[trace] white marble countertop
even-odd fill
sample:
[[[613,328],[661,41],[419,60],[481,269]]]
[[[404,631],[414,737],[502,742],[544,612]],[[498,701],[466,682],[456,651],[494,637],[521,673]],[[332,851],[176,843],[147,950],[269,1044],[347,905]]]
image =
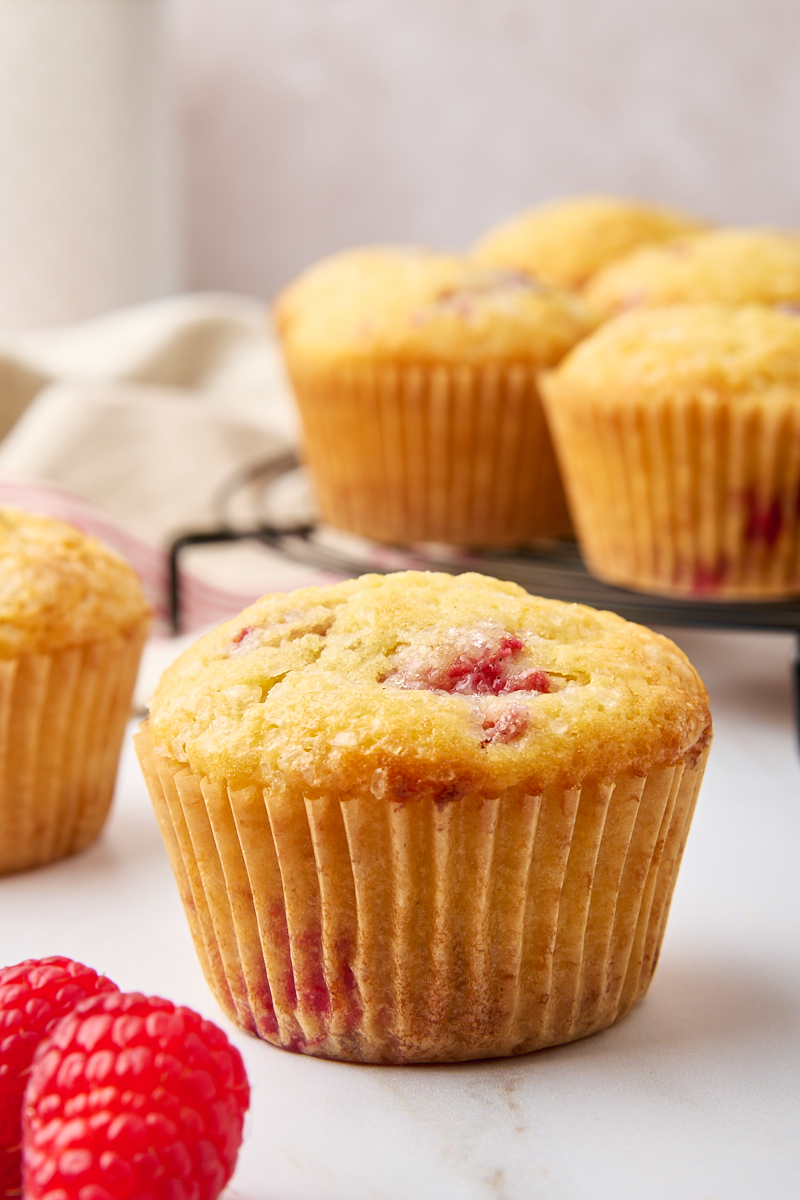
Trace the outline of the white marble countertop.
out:
[[[218,1011],[200,973],[167,860],[129,744],[125,747],[114,813],[100,842],[77,858],[0,881],[0,963],[57,953],[73,956],[107,972],[124,989],[157,993],[190,1005],[225,1026],[244,1054],[254,1092],[239,1166],[227,1196],[250,1200],[588,1200],[611,1196],[618,1200],[795,1200],[800,1172],[800,758],[797,751],[789,678],[792,639],[784,635],[691,632],[675,633],[708,683],[716,725],[716,740],[685,856],[658,970],[646,1001],[617,1027],[579,1043],[513,1060],[435,1067],[356,1067],[285,1054],[232,1029]]]

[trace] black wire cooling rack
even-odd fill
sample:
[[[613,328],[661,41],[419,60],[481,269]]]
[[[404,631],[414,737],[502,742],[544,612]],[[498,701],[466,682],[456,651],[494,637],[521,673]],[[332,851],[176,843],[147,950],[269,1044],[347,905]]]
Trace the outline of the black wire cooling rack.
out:
[[[613,611],[623,617],[642,624],[757,631],[790,632],[797,635],[793,674],[798,733],[800,737],[800,599],[759,602],[746,602],[667,598],[610,586],[590,575],[574,542],[548,542],[529,551],[508,554],[465,552],[444,547],[390,548],[332,538],[326,529],[312,522],[289,525],[258,521],[243,525],[234,521],[230,511],[232,499],[244,488],[258,484],[264,491],[299,466],[293,453],[267,463],[250,468],[228,479],[216,496],[217,527],[185,533],[174,540],[170,548],[170,615],[174,633],[181,631],[181,555],[188,547],[253,540],[296,562],[351,577],[368,571],[382,573],[406,569],[436,570],[456,574],[471,570],[517,583],[533,594]]]

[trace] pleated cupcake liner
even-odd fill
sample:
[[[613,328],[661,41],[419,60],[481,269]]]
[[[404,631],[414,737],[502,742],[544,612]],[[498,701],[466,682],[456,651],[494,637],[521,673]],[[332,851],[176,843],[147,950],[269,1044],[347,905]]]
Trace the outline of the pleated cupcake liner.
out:
[[[304,428],[306,453],[323,519],[334,526],[381,542],[406,543],[433,541],[488,547],[524,545],[538,538],[570,536],[572,527],[552,443],[539,396],[534,368],[525,365],[462,367],[395,364],[317,373],[288,362]]]
[[[144,622],[129,634],[47,654],[30,654],[0,661],[0,874],[45,864],[84,849],[99,835],[111,804],[120,750],[148,622]]]
[[[790,400],[743,398],[725,406],[715,400],[619,407],[617,411],[558,395],[547,406],[582,552],[594,573],[612,583],[665,595],[736,599],[776,598],[800,593],[800,406]]]
[[[443,804],[430,797],[399,803],[368,794],[315,797],[256,786],[240,789],[203,778],[156,749],[146,724],[134,740],[204,972],[222,1008],[235,1023],[281,1048],[334,1059],[380,1063],[442,1062],[519,1054],[586,1036],[613,1024],[645,994],[655,968],[675,880],[708,751],[702,741],[677,764],[568,789],[550,787],[535,796],[514,788],[495,798],[473,795]]]

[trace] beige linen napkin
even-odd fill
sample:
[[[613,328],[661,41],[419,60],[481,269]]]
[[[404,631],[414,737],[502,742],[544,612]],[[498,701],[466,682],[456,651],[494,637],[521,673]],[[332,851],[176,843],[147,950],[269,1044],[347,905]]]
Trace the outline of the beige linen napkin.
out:
[[[0,336],[0,470],[0,500],[63,516],[114,543],[140,570],[157,610],[166,610],[164,551],[176,534],[217,524],[215,498],[221,486],[246,468],[281,457],[296,445],[297,427],[293,404],[263,302],[229,295],[186,295],[148,304],[69,328]],[[319,581],[321,575],[250,544],[192,558],[195,580],[188,585],[189,627],[221,619],[261,593]]]
[[[208,501],[217,486],[236,468],[281,455],[297,440],[294,410],[274,339],[268,329],[266,307],[257,301],[227,295],[191,295],[155,302],[70,328],[0,336],[0,436],[0,468],[2,472],[55,483],[91,500],[138,534],[159,542],[184,525],[209,523]]]

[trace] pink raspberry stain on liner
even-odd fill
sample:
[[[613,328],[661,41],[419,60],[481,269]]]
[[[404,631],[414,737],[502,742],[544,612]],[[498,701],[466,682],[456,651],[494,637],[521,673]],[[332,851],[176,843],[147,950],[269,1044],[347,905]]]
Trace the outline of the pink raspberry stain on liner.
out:
[[[351,938],[344,933],[337,940],[335,947],[335,956],[338,974],[338,982],[346,1000],[346,1006],[344,1016],[346,1025],[349,1030],[353,1030],[359,1027],[363,1016],[363,1009],[361,995],[352,965],[355,958],[355,947]]]
[[[321,929],[317,927],[307,929],[292,940],[304,967],[299,985],[299,999],[305,1007],[319,1017],[327,1016],[331,1010],[331,999],[324,973]]]
[[[750,490],[744,495],[744,504],[746,519],[745,531],[744,535],[747,542],[762,542],[771,548],[777,541],[783,527],[783,517],[781,499],[776,496],[765,506],[759,502],[754,492]]]
[[[300,1003],[307,1010],[322,1018],[328,1017],[334,1007],[325,974],[321,927],[309,928],[290,940],[284,904],[276,899],[270,906],[270,930],[273,943],[280,949],[285,965],[280,979],[285,1003],[295,1011]],[[337,981],[332,986],[346,997],[346,1020],[349,1028],[357,1028],[362,1016],[361,996],[353,970],[354,949],[351,940],[343,935],[338,940],[335,947],[335,958]],[[289,1048],[300,1052],[309,1044],[301,1036],[293,1039]],[[304,964],[303,972],[296,972],[290,949],[295,950],[299,960]]]
[[[712,594],[719,589],[724,581],[727,569],[727,563],[721,562],[711,566],[696,563],[692,573],[691,592],[700,596]]]
[[[284,905],[282,901],[276,899],[271,902],[269,908],[269,929],[272,942],[280,950],[284,968],[281,974],[281,980],[284,1002],[290,1009],[296,1009],[298,1000],[293,967],[291,959],[289,935]]]
[[[259,988],[255,998],[255,1004],[249,1003],[251,1013],[254,1026],[250,1031],[263,1038],[276,1035],[280,1031],[269,983],[265,983],[263,988]],[[252,999],[248,991],[248,1001]]]

